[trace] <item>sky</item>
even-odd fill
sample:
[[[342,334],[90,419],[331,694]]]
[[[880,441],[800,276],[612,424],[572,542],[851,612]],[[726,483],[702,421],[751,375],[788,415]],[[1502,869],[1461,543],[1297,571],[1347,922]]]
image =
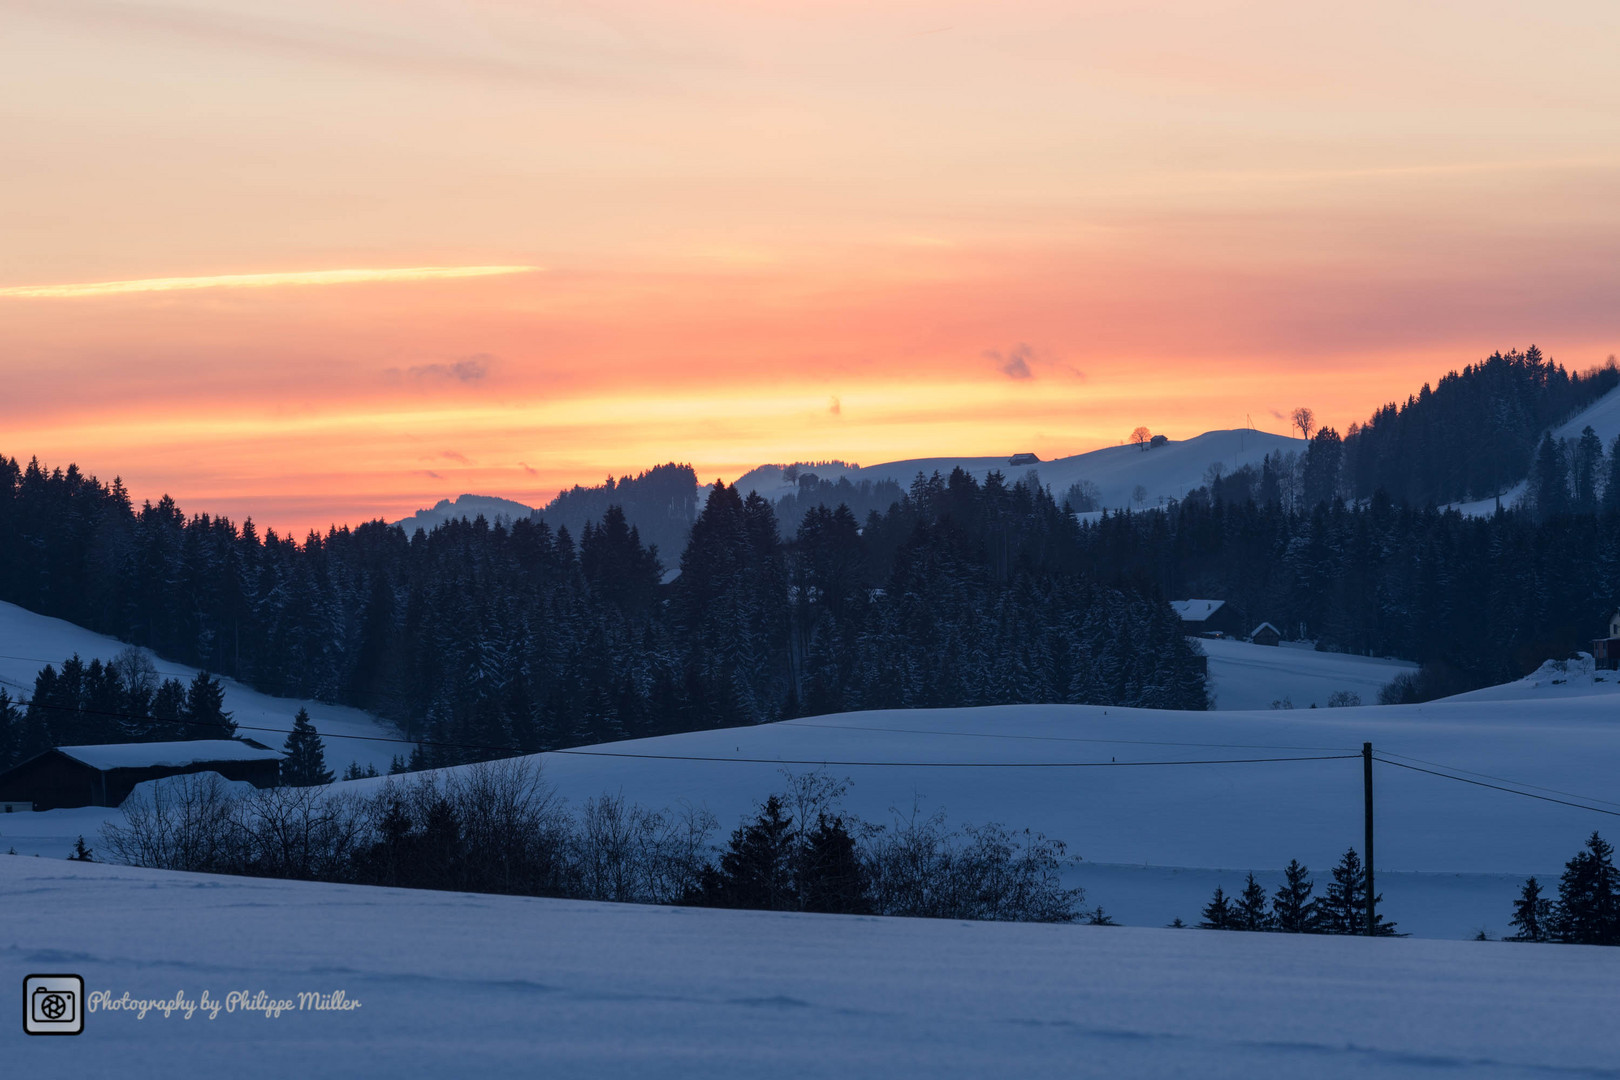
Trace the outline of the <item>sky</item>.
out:
[[[1620,7],[1607,0],[1300,3],[663,0],[527,3],[510,0],[0,0],[0,453],[122,478],[138,500],[171,493],[186,507],[293,532],[404,514],[466,491],[542,504],[560,488],[675,460],[722,479],[764,462],[1038,452],[1044,459],[1120,443],[1140,424],[1174,438],[1247,425],[1280,433],[1298,404],[1340,429],[1461,365],[1531,342],[1573,370],[1620,351],[1620,80],[1612,74]]]

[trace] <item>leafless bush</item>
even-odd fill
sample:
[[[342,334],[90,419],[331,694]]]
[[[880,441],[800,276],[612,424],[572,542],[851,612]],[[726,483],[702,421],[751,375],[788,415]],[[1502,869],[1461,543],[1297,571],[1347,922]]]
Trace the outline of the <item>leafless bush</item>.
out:
[[[106,824],[101,833],[105,852],[117,861],[133,865],[180,871],[233,872],[239,862],[233,817],[238,797],[218,773],[205,772],[168,778],[143,787],[123,802],[124,825]]]

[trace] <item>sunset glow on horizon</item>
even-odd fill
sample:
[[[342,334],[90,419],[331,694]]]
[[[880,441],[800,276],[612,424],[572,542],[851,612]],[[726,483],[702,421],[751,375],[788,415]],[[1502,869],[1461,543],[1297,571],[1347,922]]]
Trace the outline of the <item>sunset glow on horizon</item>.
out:
[[[1620,8],[1572,0],[1530,8],[1381,1],[1346,12],[1276,2],[819,4],[638,0],[543,8],[494,0],[431,2],[0,0],[0,91],[10,103],[0,200],[0,453],[122,478],[138,500],[172,493],[184,507],[293,532],[408,513],[465,491],[543,504],[561,488],[683,460],[710,481],[768,462],[1037,453],[1045,459],[1121,443],[1139,423],[1177,439],[1247,425],[1282,433],[1296,404],[1340,429],[1493,351],[1530,346],[1577,370],[1620,350],[1620,82],[1610,75]]]

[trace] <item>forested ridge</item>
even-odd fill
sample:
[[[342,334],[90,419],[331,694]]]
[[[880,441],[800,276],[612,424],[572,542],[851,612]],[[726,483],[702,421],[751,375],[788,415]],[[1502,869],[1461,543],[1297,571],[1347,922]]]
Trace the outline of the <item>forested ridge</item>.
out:
[[[356,705],[397,721],[410,738],[432,743],[418,760],[432,763],[659,733],[759,722],[842,709],[1064,701],[1179,708],[1203,708],[1206,694],[1192,647],[1162,596],[1100,578],[1082,554],[1079,525],[1044,490],[961,474],[920,480],[894,506],[860,524],[848,509],[811,508],[790,541],[783,541],[770,503],[718,484],[710,489],[671,585],[660,584],[662,563],[615,506],[578,536],[525,520],[506,528],[459,520],[413,536],[379,521],[308,536],[303,543],[206,515],[186,516],[170,498],[136,508],[118,481],[108,486],[78,472],[0,458],[0,598],[152,649],[161,656],[237,678],[264,692]]]

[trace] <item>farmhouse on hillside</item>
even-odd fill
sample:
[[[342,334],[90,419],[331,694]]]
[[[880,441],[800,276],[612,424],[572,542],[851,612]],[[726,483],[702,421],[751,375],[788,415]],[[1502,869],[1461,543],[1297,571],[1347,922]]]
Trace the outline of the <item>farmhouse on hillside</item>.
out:
[[[1035,453],[1016,453],[1009,458],[1008,463],[1011,466],[1021,466],[1038,464],[1042,461]]]
[[[1280,631],[1269,622],[1262,622],[1249,634],[1249,639],[1253,644],[1269,646],[1279,646],[1282,638]]]
[[[138,783],[176,775],[212,771],[229,780],[246,781],[260,788],[275,787],[279,781],[282,754],[251,739],[62,746],[46,750],[0,774],[0,803],[30,804],[37,810],[93,806],[118,807]]]
[[[1608,638],[1594,639],[1592,643],[1592,653],[1597,669],[1620,669],[1620,611],[1616,611],[1611,617],[1608,628]]]
[[[1221,600],[1201,599],[1189,599],[1169,602],[1172,608],[1182,621],[1184,632],[1190,636],[1223,636],[1236,634],[1240,629],[1236,622],[1237,615],[1230,605]]]

